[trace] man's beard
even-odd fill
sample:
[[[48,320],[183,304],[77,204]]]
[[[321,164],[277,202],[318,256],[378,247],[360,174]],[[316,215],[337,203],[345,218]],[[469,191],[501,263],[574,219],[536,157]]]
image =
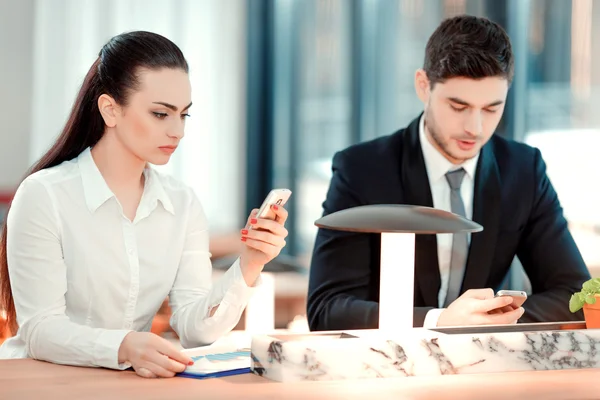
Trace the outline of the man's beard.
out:
[[[431,137],[438,149],[438,150],[442,152],[444,156],[451,158],[461,163],[471,158],[463,158],[454,154],[451,149],[448,141],[444,141],[443,137],[439,134],[439,130],[437,125],[435,122],[435,118],[431,110],[433,110],[429,106],[425,116],[425,126]]]

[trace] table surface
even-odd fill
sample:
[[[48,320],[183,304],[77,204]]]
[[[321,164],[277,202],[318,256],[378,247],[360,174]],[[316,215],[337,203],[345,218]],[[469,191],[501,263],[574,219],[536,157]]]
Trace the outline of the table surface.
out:
[[[0,361],[0,399],[114,399],[132,398],[155,399],[275,399],[364,399],[368,397],[414,399],[545,399],[600,399],[600,369],[519,372],[509,373],[398,378],[327,382],[280,383],[249,374],[213,379],[200,380],[187,378],[155,379],[144,379],[129,371],[114,371],[102,369],[61,366],[29,359]]]

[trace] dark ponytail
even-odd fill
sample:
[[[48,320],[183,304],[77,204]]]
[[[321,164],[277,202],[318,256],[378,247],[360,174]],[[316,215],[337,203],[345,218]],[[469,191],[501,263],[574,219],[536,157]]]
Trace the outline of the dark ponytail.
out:
[[[26,176],[73,159],[86,149],[95,145],[104,134],[105,125],[98,107],[98,98],[103,94],[108,94],[120,105],[126,105],[129,94],[138,88],[138,73],[140,68],[155,70],[166,68],[189,71],[188,65],[181,51],[173,42],[162,36],[151,32],[137,31],[116,36],[103,46],[98,57],[86,75],[70,113],[68,120],[60,135],[52,146],[32,167]],[[4,310],[6,317],[4,324],[0,319],[0,337],[7,328],[13,336],[17,330],[16,312],[9,277],[6,246],[7,240],[7,224],[4,220],[0,248],[0,311]]]

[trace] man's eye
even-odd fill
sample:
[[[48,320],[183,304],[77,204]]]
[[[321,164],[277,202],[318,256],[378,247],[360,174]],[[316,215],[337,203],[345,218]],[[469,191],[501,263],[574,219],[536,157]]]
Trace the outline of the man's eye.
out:
[[[467,109],[465,108],[467,107],[456,107],[452,105],[449,106],[455,111],[457,112],[461,112]]]

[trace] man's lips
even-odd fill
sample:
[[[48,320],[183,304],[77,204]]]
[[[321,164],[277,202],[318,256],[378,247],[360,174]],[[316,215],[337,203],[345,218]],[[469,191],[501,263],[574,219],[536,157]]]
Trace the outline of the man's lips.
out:
[[[460,149],[465,151],[470,150],[475,146],[476,142],[477,141],[471,140],[464,140],[456,139],[457,144]]]

